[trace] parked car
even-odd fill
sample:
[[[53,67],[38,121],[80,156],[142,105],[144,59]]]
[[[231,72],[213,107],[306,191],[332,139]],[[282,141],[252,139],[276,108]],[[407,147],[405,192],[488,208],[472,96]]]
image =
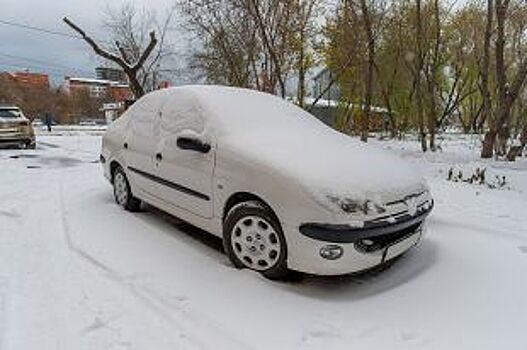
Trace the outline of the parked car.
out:
[[[19,108],[14,106],[0,106],[0,146],[14,146],[34,149],[36,144],[34,130],[30,122]]]
[[[113,184],[115,201],[129,211],[138,210],[142,201],[146,202],[222,238],[226,252],[236,267],[253,269],[270,278],[281,278],[291,270],[323,275],[339,275],[370,268],[388,261],[400,255],[419,242],[424,230],[425,219],[432,209],[433,201],[425,182],[409,164],[392,155],[333,130],[299,107],[272,95],[243,89],[214,86],[189,86],[166,89],[150,93],[140,99],[109,127],[103,138],[101,160],[105,176]]]

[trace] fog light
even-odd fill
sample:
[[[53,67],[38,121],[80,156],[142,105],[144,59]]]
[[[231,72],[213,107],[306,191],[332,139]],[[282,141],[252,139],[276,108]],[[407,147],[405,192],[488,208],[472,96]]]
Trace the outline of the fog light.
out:
[[[327,245],[323,247],[322,247],[319,252],[321,257],[328,260],[335,260],[340,258],[343,254],[343,248],[337,245]]]

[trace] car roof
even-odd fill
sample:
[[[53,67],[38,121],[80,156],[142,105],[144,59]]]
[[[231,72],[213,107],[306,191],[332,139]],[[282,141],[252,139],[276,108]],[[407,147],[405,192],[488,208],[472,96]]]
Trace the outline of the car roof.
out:
[[[166,99],[165,101],[177,101],[176,105],[188,116],[194,114],[203,118],[208,130],[213,129],[216,134],[257,133],[261,135],[265,128],[274,133],[280,130],[284,131],[288,130],[329,128],[315,117],[299,107],[277,96],[249,89],[212,85],[189,85],[164,89],[153,93],[151,101]]]
[[[10,105],[0,105],[0,110],[20,110],[20,108],[16,106]]]

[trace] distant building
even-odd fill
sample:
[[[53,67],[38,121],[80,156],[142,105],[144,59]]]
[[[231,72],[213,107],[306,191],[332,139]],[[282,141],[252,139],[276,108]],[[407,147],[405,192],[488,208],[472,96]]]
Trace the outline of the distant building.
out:
[[[124,102],[121,102],[117,103],[104,103],[101,109],[100,109],[104,114],[106,124],[109,124],[119,117],[121,113],[125,110],[125,104]]]
[[[337,119],[344,114],[349,113],[353,115],[350,122],[352,124],[357,121],[358,117],[364,109],[364,107],[350,103],[343,103],[343,97],[337,82],[334,82],[334,75],[328,68],[324,68],[318,74],[313,77],[313,82],[312,97],[306,97],[304,101],[304,107],[319,119],[328,125],[334,127],[337,125]],[[370,131],[383,131],[389,129],[389,123],[391,118],[390,113],[386,108],[377,106],[370,106],[370,114],[369,127]]]
[[[315,98],[320,96],[322,99],[339,101],[341,98],[341,93],[338,85],[336,82],[332,82],[334,78],[333,74],[328,68],[324,68],[317,74],[313,78],[313,95]]]
[[[101,79],[97,79],[74,77],[66,77],[65,80],[64,87],[67,93],[73,94],[78,91],[87,90],[92,98],[107,98],[113,102],[123,102],[133,97],[129,85],[119,82]]]
[[[24,72],[15,72],[11,73],[7,72],[3,72],[2,75],[3,77],[24,87],[30,88],[45,89],[49,89],[50,86],[48,74],[39,73],[35,73],[26,71]]]
[[[114,68],[102,67],[98,67],[95,69],[96,73],[97,79],[103,80],[107,80],[115,82],[125,82],[127,81],[126,76],[123,70],[118,69]]]

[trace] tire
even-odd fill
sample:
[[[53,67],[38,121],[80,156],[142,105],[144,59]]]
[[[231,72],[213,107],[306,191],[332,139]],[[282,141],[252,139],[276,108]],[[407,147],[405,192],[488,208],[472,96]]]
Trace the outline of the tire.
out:
[[[279,221],[270,209],[265,205],[257,201],[248,201],[236,205],[230,209],[224,221],[223,228],[223,242],[225,251],[236,268],[247,268],[258,272],[270,279],[285,279],[289,274],[287,267],[287,245]]]
[[[133,196],[130,186],[125,173],[123,169],[119,165],[115,170],[113,174],[113,182],[114,196],[116,203],[123,207],[125,209],[131,212],[136,212],[140,210],[141,200]]]

